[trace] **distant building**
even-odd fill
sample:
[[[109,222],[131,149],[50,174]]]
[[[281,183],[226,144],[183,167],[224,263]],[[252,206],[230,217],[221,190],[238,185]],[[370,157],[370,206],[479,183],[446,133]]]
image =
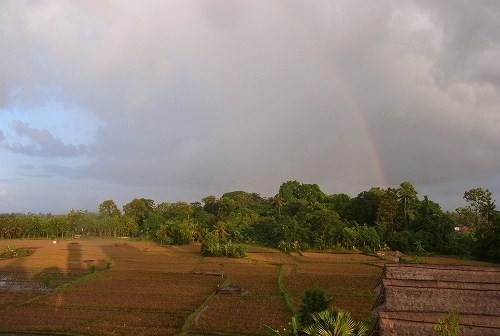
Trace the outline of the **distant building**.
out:
[[[445,316],[449,313],[454,311],[459,313],[460,317],[461,336],[500,336],[500,267],[476,266],[452,266],[417,264],[387,264],[376,288],[379,294],[373,312],[378,318],[378,328],[381,336],[437,335],[433,329],[439,317]]]

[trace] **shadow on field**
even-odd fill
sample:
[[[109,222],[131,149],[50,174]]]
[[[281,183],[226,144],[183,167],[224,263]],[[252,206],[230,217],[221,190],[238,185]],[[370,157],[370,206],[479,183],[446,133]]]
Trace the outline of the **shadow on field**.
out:
[[[67,250],[66,259],[66,270],[56,266],[48,267],[41,270],[33,279],[43,284],[45,288],[45,291],[49,292],[69,281],[82,274],[83,269],[82,264],[82,253],[80,244],[75,242],[66,242],[66,247],[60,250]]]
[[[29,275],[27,269],[22,265],[25,263],[26,257],[10,259],[0,259],[0,292],[16,292],[30,289],[27,286],[27,280],[29,279]],[[0,307],[5,304],[6,298],[3,294],[0,300]]]
[[[141,255],[141,250],[131,245],[126,242],[121,243],[115,242],[116,243],[101,245],[99,246],[106,256],[108,261],[118,262],[126,260],[127,261],[132,261]]]
[[[68,251],[66,260],[67,262],[67,275],[70,276],[73,272],[77,271],[81,271],[83,268],[82,261],[83,263],[82,256],[82,252],[81,245],[77,242],[69,242],[67,245],[67,251]],[[90,262],[92,261],[87,261]]]

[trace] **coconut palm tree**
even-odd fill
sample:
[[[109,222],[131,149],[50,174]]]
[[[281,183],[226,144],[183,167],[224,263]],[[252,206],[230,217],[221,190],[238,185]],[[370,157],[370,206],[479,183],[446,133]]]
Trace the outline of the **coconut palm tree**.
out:
[[[284,205],[285,204],[283,199],[280,193],[277,193],[272,199],[272,204],[277,208],[278,212],[278,217],[281,216],[281,211]]]
[[[368,334],[368,327],[364,324],[360,322],[355,322],[352,318],[349,312],[341,310],[326,310],[321,312],[313,314],[312,315],[314,322],[310,325],[303,329],[303,331],[306,335],[317,336],[363,336]]]

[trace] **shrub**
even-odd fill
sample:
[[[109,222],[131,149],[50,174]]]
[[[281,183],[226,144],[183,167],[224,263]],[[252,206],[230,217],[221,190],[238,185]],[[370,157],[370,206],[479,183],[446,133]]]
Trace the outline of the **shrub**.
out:
[[[311,315],[315,313],[327,310],[329,305],[325,295],[324,291],[317,289],[307,289],[302,297],[302,303],[299,309],[299,313],[298,317],[300,325],[305,326],[309,325],[314,322],[314,321]]]
[[[219,238],[218,236],[213,233],[206,233],[201,241],[201,252],[203,256],[226,257],[241,258],[245,257],[246,253],[246,246],[239,244],[233,244],[231,241]]]
[[[404,252],[408,252],[412,251],[414,246],[416,246],[414,236],[412,232],[405,230],[397,232],[393,232],[390,234],[387,242],[391,249],[400,251]]]
[[[459,232],[457,233],[453,233],[450,237],[450,241],[448,247],[448,252],[453,255],[464,257],[470,257],[473,253],[476,248],[476,239],[472,233],[463,233]]]
[[[112,259],[108,259],[106,262],[107,269],[112,269],[114,262]]]
[[[1,254],[0,252],[0,258],[16,258],[30,256],[32,253],[32,251],[28,249],[17,248],[15,247],[7,246]]]
[[[459,314],[456,312],[452,312],[447,315],[438,319],[438,323],[434,326],[434,330],[438,335],[443,336],[456,336],[460,335]]]
[[[43,273],[42,273],[38,275],[38,279],[47,287],[49,287],[52,282],[53,278],[53,276],[49,274]]]

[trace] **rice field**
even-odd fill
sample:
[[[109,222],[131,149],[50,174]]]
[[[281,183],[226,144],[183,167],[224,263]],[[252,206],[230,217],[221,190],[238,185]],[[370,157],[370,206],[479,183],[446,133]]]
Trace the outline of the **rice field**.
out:
[[[260,335],[262,323],[276,328],[287,324],[292,314],[300,305],[303,292],[311,287],[324,290],[332,305],[350,311],[356,319],[368,318],[376,296],[373,290],[382,272],[383,262],[376,257],[360,254],[307,253],[288,255],[275,250],[251,245],[245,259],[209,258],[201,257],[198,244],[165,247],[153,243],[121,239],[107,240],[87,240],[73,239],[54,243],[48,240],[0,240],[0,250],[8,245],[33,250],[32,256],[12,259],[0,259],[0,333],[50,333],[78,335],[174,335],[182,333],[186,335],[206,335],[210,333],[225,335]],[[225,293],[223,288],[231,288],[236,291]],[[435,258],[436,263],[443,258]]]

